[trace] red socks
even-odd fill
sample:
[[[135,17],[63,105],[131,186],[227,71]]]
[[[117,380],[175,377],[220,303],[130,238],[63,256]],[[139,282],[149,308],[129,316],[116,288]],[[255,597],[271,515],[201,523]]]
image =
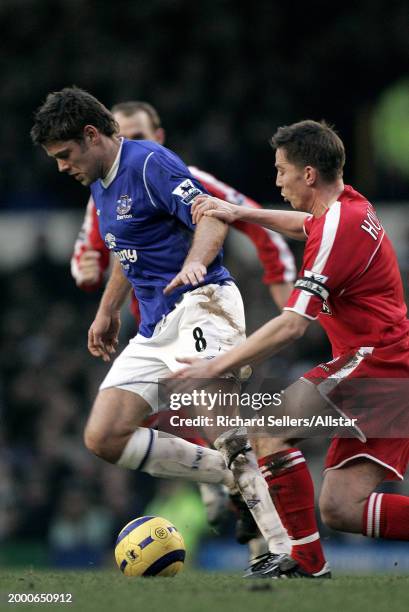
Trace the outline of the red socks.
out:
[[[325,559],[321,543],[315,516],[313,483],[303,454],[299,449],[291,448],[259,459],[259,466],[269,488],[270,494],[283,524],[293,542],[291,556],[298,562],[302,569],[310,573],[320,572],[325,564]]]
[[[372,493],[369,497],[364,508],[363,519],[363,528],[362,533],[368,537],[401,540],[409,540],[409,497],[395,494],[377,493]]]

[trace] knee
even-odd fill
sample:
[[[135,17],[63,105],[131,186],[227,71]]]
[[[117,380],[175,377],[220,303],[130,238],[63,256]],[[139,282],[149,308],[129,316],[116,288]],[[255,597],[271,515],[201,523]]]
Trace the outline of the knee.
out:
[[[289,448],[289,444],[285,440],[273,437],[269,438],[265,438],[263,437],[259,438],[250,436],[250,442],[253,449],[255,453],[258,458],[268,456],[287,449]]]
[[[365,500],[350,500],[339,498],[338,502],[327,500],[320,502],[320,510],[322,519],[324,524],[332,529],[339,531],[351,533],[362,533],[363,523],[363,515],[365,504]]]
[[[370,478],[371,474],[368,469],[372,469],[371,465],[366,471],[366,480],[362,475],[362,468],[359,464],[348,468],[328,471],[325,476],[320,498],[319,505],[322,519],[325,525],[335,530],[353,533],[362,533],[364,512],[368,496],[377,485],[378,476]]]
[[[357,500],[346,491],[341,488],[339,491],[335,489],[328,489],[320,496],[319,505],[321,517],[324,524],[334,530],[346,532],[357,533],[361,533],[362,513],[362,502]]]
[[[338,502],[335,496],[327,495],[321,497],[319,503],[320,514],[323,522],[326,526],[334,530],[343,531],[345,527],[345,511],[342,506],[342,504]]]
[[[106,432],[99,430],[99,431],[88,426],[84,430],[84,442],[87,449],[97,456],[109,462],[114,463],[119,459],[118,454],[115,450],[113,443],[112,436]]]
[[[320,498],[319,505],[322,521],[328,527],[337,531],[345,531],[351,533],[360,533],[362,524],[362,508],[365,500],[359,499],[351,491],[335,481],[332,486],[324,486]]]

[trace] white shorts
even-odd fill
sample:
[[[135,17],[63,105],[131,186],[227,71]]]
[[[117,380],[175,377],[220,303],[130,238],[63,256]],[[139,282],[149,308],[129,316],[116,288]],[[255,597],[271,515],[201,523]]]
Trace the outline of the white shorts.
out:
[[[245,320],[242,298],[236,285],[230,282],[223,285],[210,284],[185,293],[173,310],[156,325],[153,335],[149,338],[137,334],[117,358],[100,386],[100,390],[115,387],[139,394],[151,407],[154,412],[165,407],[158,406],[158,380],[166,377],[169,373],[185,366],[175,358],[194,357],[212,358],[245,341]]]

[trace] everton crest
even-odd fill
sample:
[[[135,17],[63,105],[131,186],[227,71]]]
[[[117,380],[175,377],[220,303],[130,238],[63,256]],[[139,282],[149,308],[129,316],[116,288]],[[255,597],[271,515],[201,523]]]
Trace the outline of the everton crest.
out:
[[[117,211],[117,220],[119,220],[132,217],[132,215],[128,214],[131,209],[132,203],[132,199],[127,195],[121,195],[117,202],[116,213]]]

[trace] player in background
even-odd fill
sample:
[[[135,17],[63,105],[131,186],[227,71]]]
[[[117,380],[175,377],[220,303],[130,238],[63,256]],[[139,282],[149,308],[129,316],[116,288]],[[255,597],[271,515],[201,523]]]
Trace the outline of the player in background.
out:
[[[256,249],[258,257],[264,269],[263,282],[268,285],[271,294],[277,306],[281,310],[291,293],[296,274],[294,258],[287,244],[280,234],[259,226],[238,221],[231,225],[249,237]],[[98,220],[94,203],[91,196],[87,206],[84,221],[74,247],[74,251],[71,261],[71,272],[78,286],[84,289],[91,290],[100,287],[103,274],[109,264],[109,251],[99,233]],[[165,139],[165,132],[161,125],[161,121],[156,109],[146,102],[130,101],[113,105],[112,112],[120,127],[120,133],[127,138],[137,140],[147,139],[164,145]],[[209,194],[238,205],[261,208],[254,200],[238,192],[228,185],[220,181],[210,174],[201,170],[194,166],[189,166],[190,172],[205,188]],[[132,296],[132,310],[138,321],[139,313],[136,298]]]
[[[106,244],[116,255],[112,272],[94,321],[89,330],[88,343],[90,353],[108,362],[116,351],[120,321],[119,313],[132,285],[140,306],[141,320],[138,334],[115,361],[101,385],[85,430],[85,443],[90,450],[105,460],[130,469],[139,469],[150,474],[233,486],[234,478],[218,451],[192,444],[175,436],[159,436],[157,431],[140,426],[148,414],[160,409],[157,382],[179,367],[177,356],[186,352],[211,359],[231,346],[245,340],[245,323],[241,297],[228,271],[222,265],[220,250],[227,231],[227,225],[216,219],[204,219],[194,226],[190,213],[190,205],[195,196],[206,191],[175,154],[154,142],[125,140],[117,136],[118,126],[110,112],[89,93],[74,87],[50,94],[36,113],[31,135],[34,144],[42,145],[48,155],[56,160],[59,171],[67,173],[85,186],[90,186],[97,210],[100,230]],[[283,551],[287,549],[287,534],[279,519],[252,451],[246,454],[249,461],[236,481],[241,491],[244,485],[258,502],[251,510],[262,534],[275,554],[276,565],[282,569],[295,563]],[[234,377],[222,379],[230,390],[237,387]]]
[[[210,362],[196,362],[174,376],[198,378],[219,376],[234,367],[264,359],[302,336],[311,321],[317,319],[327,333],[333,349],[334,359],[311,370],[286,390],[286,414],[302,416],[309,404],[313,414],[327,408],[325,383],[332,385],[355,379],[409,379],[409,324],[397,260],[392,246],[372,206],[364,196],[342,182],[345,150],[342,141],[328,125],[307,120],[278,129],[271,142],[276,153],[277,184],[284,199],[290,202],[295,212],[249,210],[213,199],[197,198],[192,213],[197,222],[203,214],[230,222],[237,218],[261,224],[306,242],[302,268],[293,292],[282,314],[273,319],[248,338],[245,343]],[[327,454],[320,506],[323,521],[333,529],[374,537],[408,540],[409,497],[375,492],[376,487],[385,480],[402,479],[409,461],[409,438],[365,437],[365,429],[359,438],[334,437]],[[313,491],[305,476],[307,468],[301,451],[291,444],[290,438],[301,438],[300,432],[292,431],[281,442],[281,449],[271,455],[266,442],[265,453],[259,456],[259,462],[283,523],[292,537],[304,536],[305,546],[295,548],[291,554],[300,564],[295,573],[305,575],[321,575],[326,572],[312,535],[316,527],[310,510],[313,506]],[[387,409],[381,403],[384,418],[388,419]],[[228,453],[229,440],[227,435],[224,451]],[[261,567],[256,564],[252,570],[256,575]],[[264,572],[268,563],[267,557],[264,562]]]

